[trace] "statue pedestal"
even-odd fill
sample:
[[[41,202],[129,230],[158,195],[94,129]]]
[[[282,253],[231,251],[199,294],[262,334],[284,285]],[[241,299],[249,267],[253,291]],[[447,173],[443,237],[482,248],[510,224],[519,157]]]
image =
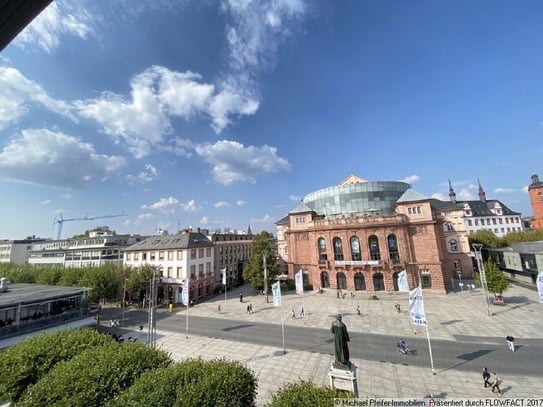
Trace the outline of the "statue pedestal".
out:
[[[358,388],[356,374],[356,366],[351,362],[348,370],[334,367],[334,362],[332,362],[329,372],[330,386],[337,389],[351,391],[356,399],[358,396]]]

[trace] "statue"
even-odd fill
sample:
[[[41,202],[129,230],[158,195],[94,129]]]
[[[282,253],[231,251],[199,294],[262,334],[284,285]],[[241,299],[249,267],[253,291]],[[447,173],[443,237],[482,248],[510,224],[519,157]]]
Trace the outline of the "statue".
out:
[[[346,325],[342,322],[342,318],[340,314],[338,314],[335,321],[333,322],[331,327],[331,331],[334,335],[335,353],[335,358],[334,367],[342,369],[350,369],[350,365],[348,343],[350,339],[348,334]]]

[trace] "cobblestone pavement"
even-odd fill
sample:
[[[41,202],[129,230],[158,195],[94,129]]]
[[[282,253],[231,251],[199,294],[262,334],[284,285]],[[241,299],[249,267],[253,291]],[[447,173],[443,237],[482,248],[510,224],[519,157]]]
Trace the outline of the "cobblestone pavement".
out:
[[[337,298],[337,292],[328,290],[323,295],[312,292],[299,295],[292,292],[283,293],[281,308],[266,302],[265,297],[256,293],[247,285],[230,292],[198,304],[191,309],[191,315],[207,316],[281,324],[281,312],[285,324],[329,329],[334,315],[340,312],[350,332],[363,332],[404,337],[407,341],[415,335],[426,334],[420,327],[416,334],[407,313],[407,293],[378,293],[378,300],[370,300],[367,293],[346,293],[345,298]],[[529,351],[529,345],[543,345],[543,322],[541,315],[543,307],[535,290],[513,285],[505,294],[505,305],[490,305],[492,316],[488,316],[486,303],[482,292],[478,289],[447,294],[423,294],[431,339],[437,339],[502,343],[507,333],[512,333],[517,343]],[[329,384],[328,372],[332,361],[332,355],[293,350],[283,353],[280,343],[276,348],[195,336],[158,331],[157,345],[170,352],[175,360],[190,357],[238,359],[256,372],[258,379],[258,405],[263,406],[283,384],[303,379],[324,386]],[[430,367],[425,368],[407,365],[352,359],[357,368],[357,378],[360,397],[423,397],[429,394],[444,397],[497,397],[482,386],[479,370],[471,372],[449,369],[432,374]],[[543,396],[541,377],[527,376],[501,377],[503,398]],[[306,316],[290,319],[291,309],[298,313],[303,304]],[[245,308],[250,303],[255,311],[248,315]],[[394,306],[397,301],[402,306],[399,314]],[[245,297],[242,305],[238,299],[241,292]],[[186,311],[181,307],[173,311],[181,314]],[[497,371],[500,377],[499,366],[488,367]],[[357,305],[361,310],[361,316],[357,316]]]

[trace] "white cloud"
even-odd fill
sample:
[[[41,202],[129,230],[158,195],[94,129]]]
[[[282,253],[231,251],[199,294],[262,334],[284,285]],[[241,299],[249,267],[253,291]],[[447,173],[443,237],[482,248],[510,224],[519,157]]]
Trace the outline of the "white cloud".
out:
[[[155,210],[159,211],[164,214],[175,214],[175,206],[180,202],[175,198],[171,196],[167,198],[162,198],[158,201],[148,205],[142,205],[141,208],[144,209],[148,209]]]
[[[81,189],[92,183],[106,179],[117,172],[124,166],[126,161],[124,157],[97,154],[91,144],[83,142],[79,139],[59,132],[55,132],[45,129],[28,129],[22,131],[20,136],[13,138],[0,153],[0,177],[10,180],[37,184]]]
[[[49,199],[45,200],[39,203],[42,205],[47,205],[51,203],[51,201],[52,200]]]
[[[243,206],[247,204],[247,201],[242,200],[238,200],[236,203],[237,206]]]
[[[496,194],[509,194],[519,192],[519,190],[514,188],[503,188],[497,187],[499,188],[496,188],[492,191]]]
[[[63,193],[61,196],[62,199],[67,200],[68,200],[72,199],[72,195],[68,193]]]
[[[93,31],[92,22],[94,17],[89,14],[85,8],[81,6],[81,2],[78,2],[77,6],[71,6],[72,3],[55,0],[37,16],[14,40],[14,44],[21,47],[32,46],[37,46],[49,54],[59,46],[62,37],[67,36],[74,36],[85,40]]]
[[[146,168],[137,175],[127,175],[127,180],[132,183],[145,183],[150,182],[157,178],[158,174],[158,172],[154,166],[150,164],[145,164],[144,168]]]
[[[252,223],[250,224],[254,223],[269,224],[274,223],[274,219],[269,215],[267,214],[260,218],[251,218],[250,222]]]
[[[14,68],[5,66],[0,66],[0,130],[17,121],[28,112],[32,104],[40,105],[51,111],[74,120],[77,118],[72,114],[69,103],[51,98],[39,85],[25,77],[21,72]]]
[[[209,220],[207,216],[203,216],[200,220],[199,223],[204,226],[209,224]]]
[[[202,144],[196,146],[196,152],[207,162],[213,165],[212,173],[215,180],[225,186],[237,181],[244,181],[255,182],[255,177],[263,173],[277,172],[281,170],[286,171],[290,170],[291,166],[289,162],[284,158],[277,156],[277,149],[266,145],[260,147],[250,146],[246,147],[240,143],[233,141],[224,140],[211,144]]]
[[[194,143],[190,140],[185,138],[174,137],[167,141],[169,144],[161,146],[160,149],[167,152],[171,153],[177,156],[189,158],[193,155],[191,151],[194,147]]]
[[[143,213],[145,214],[141,214],[136,217],[139,219],[149,219],[154,217],[155,216],[151,213]]]
[[[432,198],[444,201],[449,199],[448,196],[443,193],[439,192],[432,194],[431,197]]]
[[[297,201],[297,202],[302,200],[302,197],[297,195],[289,195],[289,199],[292,201]]]
[[[405,178],[400,180],[400,182],[404,182],[410,184],[412,184],[420,180],[420,177],[417,175],[410,175]]]
[[[458,191],[455,191],[456,193],[457,200],[464,201],[474,200],[475,196],[472,191],[474,189],[469,187],[467,188],[463,188]]]
[[[228,202],[224,201],[219,201],[215,203],[214,206],[216,208],[230,207],[231,206]]]
[[[186,203],[181,203],[181,207],[182,207],[184,211],[189,212],[197,212],[201,210],[202,208],[196,205],[196,204],[195,200],[190,200]]]

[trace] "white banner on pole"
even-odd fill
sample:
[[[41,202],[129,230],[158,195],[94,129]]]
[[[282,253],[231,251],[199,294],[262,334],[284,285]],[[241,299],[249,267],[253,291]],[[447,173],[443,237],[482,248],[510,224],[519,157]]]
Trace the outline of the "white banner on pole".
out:
[[[273,284],[272,285],[273,302],[274,306],[281,306],[281,293],[280,282],[277,282]]]
[[[303,286],[303,272],[301,268],[295,275],[295,285],[296,293],[298,294],[302,294],[304,293]]]
[[[403,292],[409,292],[409,289],[407,279],[407,274],[406,270],[404,270],[398,274],[398,278],[397,282],[398,286],[398,291]]]
[[[543,303],[543,272],[540,272],[537,277],[537,284],[538,292],[540,296],[540,302]]]
[[[182,299],[183,305],[188,306],[189,304],[189,279],[184,279],[183,282],[182,295]]]
[[[425,313],[421,287],[419,285],[409,293],[409,314],[411,318],[412,324],[422,326],[426,326],[427,322]]]
[[[221,270],[222,276],[222,283],[225,287],[226,285],[226,276],[227,270],[226,268],[222,268]]]

